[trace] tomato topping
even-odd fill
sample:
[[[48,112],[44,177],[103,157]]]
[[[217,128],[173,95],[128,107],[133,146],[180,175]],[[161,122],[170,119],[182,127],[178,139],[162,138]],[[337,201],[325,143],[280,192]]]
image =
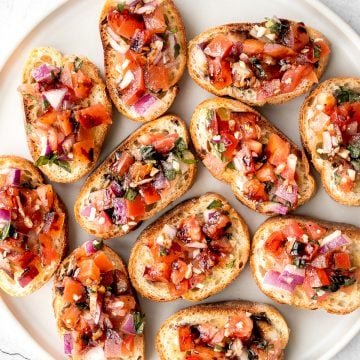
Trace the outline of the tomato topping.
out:
[[[288,69],[282,77],[281,82],[281,93],[287,93],[293,91],[303,80],[307,80],[311,83],[317,83],[318,81],[317,77],[315,73],[311,64],[305,64],[303,65],[298,65],[294,68]]]
[[[246,39],[242,44],[243,47],[242,52],[250,56],[262,53],[264,50],[264,42],[254,39]]]
[[[256,96],[257,100],[263,100],[278,93],[280,94],[280,88],[281,84],[279,79],[272,79],[274,80],[266,81],[266,80],[262,82],[260,89],[257,91],[257,95]]]
[[[169,89],[169,70],[164,65],[160,64],[148,64],[145,71],[145,79],[146,87],[154,92],[165,91]]]
[[[187,351],[193,349],[195,345],[192,339],[192,337],[191,330],[189,326],[182,326],[178,328],[179,343],[180,347],[180,351]]]
[[[275,182],[277,179],[276,175],[274,171],[274,167],[268,162],[267,161],[256,173],[256,177],[262,182],[266,182],[270,181],[271,182]]]
[[[222,141],[225,145],[226,150],[222,154],[224,160],[226,161],[230,161],[233,159],[235,150],[239,142],[240,141],[233,136],[233,135],[224,133],[226,134],[222,134],[221,139],[222,137]]]
[[[124,176],[128,171],[131,165],[135,162],[134,157],[124,150],[121,154],[119,159],[112,165],[111,166],[111,171],[115,173],[120,176]]]
[[[271,133],[268,142],[266,146],[266,152],[270,155],[269,157],[269,161],[272,165],[277,166],[287,161],[287,159],[290,153],[290,144],[284,140],[278,135],[274,133]]]
[[[123,307],[129,310],[132,310],[136,308],[136,302],[133,296],[129,295],[122,295],[117,297],[118,300],[124,303]]]
[[[103,104],[98,104],[76,111],[75,112],[75,119],[86,129],[90,129],[97,126],[105,124],[111,124],[112,122],[111,117],[104,106]]]
[[[226,60],[221,60],[221,58],[209,58],[208,61],[208,69],[211,81],[211,83],[216,89],[220,90],[232,84],[232,79],[231,70],[229,62],[225,61]]]
[[[184,219],[180,224],[179,223],[177,236],[182,240],[185,242],[188,242],[193,241],[197,242],[201,240],[203,236],[202,231],[199,220],[195,216],[191,216]]]
[[[79,267],[80,270],[78,276],[77,274],[77,279],[82,283],[85,285],[89,285],[93,283],[99,283],[100,279],[100,270],[93,260],[91,259],[85,259],[80,262]]]
[[[318,268],[324,268],[322,269],[328,268],[331,266],[332,260],[332,253],[331,252],[324,254],[320,254],[315,257],[311,262],[311,266]]]
[[[75,280],[70,277],[65,277],[64,282],[64,287],[63,300],[66,302],[75,302],[79,300],[85,293],[85,289],[83,285],[78,281]]]
[[[270,235],[266,241],[265,240],[264,247],[265,251],[269,252],[275,256],[278,256],[283,251],[284,247],[283,247],[287,240],[285,235],[280,231],[275,231]]]
[[[167,27],[165,19],[164,12],[163,8],[161,6],[157,6],[153,12],[148,14],[146,12],[143,16],[144,21],[146,29],[151,31],[155,33],[162,33],[166,31]]]
[[[216,156],[211,153],[207,153],[204,159],[203,158],[203,163],[209,170],[213,175],[218,177],[221,176],[225,169],[225,163],[223,162]]]
[[[36,255],[31,251],[25,251],[25,252],[15,255],[8,255],[7,258],[11,260],[11,261],[15,266],[19,266],[23,269],[26,269],[33,260],[35,259]]]
[[[64,323],[64,326],[67,328],[74,328],[76,324],[79,320],[80,318],[81,312],[76,305],[73,304],[63,309],[63,312],[61,317]]]
[[[335,253],[334,256],[334,264],[336,269],[342,269],[347,270],[351,268],[351,264],[350,255],[347,253]]]
[[[231,336],[238,337],[242,339],[247,339],[251,336],[253,328],[253,322],[251,318],[247,316],[246,315],[246,314],[241,312],[239,315],[233,316],[230,317],[228,323],[229,324],[228,331]]]
[[[296,221],[293,220],[289,222],[289,223],[282,231],[284,235],[288,238],[290,237],[292,238],[301,239],[302,237],[305,233],[304,231],[299,225]]]
[[[260,182],[258,179],[254,178],[252,179],[247,181],[244,186],[244,192],[247,196],[249,198],[252,200],[258,201],[260,202],[269,200],[268,199],[268,195],[265,189],[265,184]]]
[[[182,281],[184,280],[187,269],[187,265],[184,261],[178,260],[172,263],[172,270],[170,278],[172,282],[176,285],[177,285]]]
[[[227,36],[226,36],[222,34],[215,36],[206,47],[204,50],[204,53],[214,58],[215,58],[219,57],[223,59],[228,55],[232,47],[233,43],[229,40]]]
[[[173,149],[175,145],[175,141],[179,138],[179,136],[176,132],[172,134],[164,135],[156,139],[155,138],[152,144],[157,152],[164,153],[166,153],[165,154],[169,152]]]
[[[113,263],[106,254],[102,251],[97,251],[94,256],[94,261],[96,265],[100,270],[102,272],[106,272],[110,271],[114,269],[114,265]]]
[[[169,285],[169,290],[172,296],[177,297],[181,296],[182,295],[188,291],[190,289],[189,282],[188,280],[184,280],[177,284],[171,283]]]
[[[47,184],[44,184],[39,186],[35,189],[44,207],[45,211],[51,211],[49,210],[53,207],[54,201],[54,192],[52,186]]]
[[[289,26],[289,28],[286,32],[285,36],[283,37],[283,41],[285,45],[297,52],[301,50],[309,43],[310,39],[310,37],[303,23],[299,23],[291,22]]]
[[[126,338],[122,338],[120,351],[119,355],[123,357],[125,357],[132,356],[134,352],[135,336],[133,335],[127,335]]]
[[[144,78],[144,73],[142,67],[134,63],[129,65],[129,70],[131,70],[134,77],[134,80],[125,89],[121,90],[121,95],[122,99],[126,105],[130,106],[135,104],[139,100],[146,90]]]
[[[168,263],[160,262],[156,262],[150,267],[146,267],[145,270],[144,274],[144,278],[150,281],[168,283],[170,278],[171,270],[171,265]]]
[[[155,203],[162,199],[161,198],[160,194],[156,191],[153,185],[154,184],[148,183],[150,184],[145,184],[141,186],[141,190],[140,191],[144,199],[146,205],[154,204]]]
[[[43,265],[49,265],[54,261],[58,259],[58,255],[56,251],[55,246],[50,236],[46,234],[40,233],[39,236],[39,240],[41,257],[41,261]]]
[[[111,227],[113,226],[111,218],[109,215],[106,211],[101,211],[99,215],[98,224],[99,228],[99,232],[104,233],[104,232],[108,232]]]
[[[94,158],[94,140],[92,139],[93,140],[82,141],[78,142],[73,145],[73,151],[75,159],[83,163],[93,162]]]
[[[276,58],[285,58],[291,56],[295,56],[296,54],[297,53],[288,47],[278,44],[267,43],[264,45],[264,49],[263,51],[264,55],[267,55]]]
[[[70,119],[71,112],[70,110],[66,110],[57,113],[57,120],[59,120],[60,124],[65,136],[72,134],[74,129],[73,124]]]
[[[305,227],[306,227],[306,231],[310,238],[314,240],[318,240],[323,237],[326,233],[326,230],[317,224],[317,223],[309,221],[310,222],[306,222]]]
[[[138,194],[133,201],[126,199],[127,215],[130,218],[138,218],[144,215],[146,208],[145,210],[146,205],[141,195]]]
[[[319,268],[315,268],[311,266],[307,266],[305,270],[305,280],[307,277],[309,283],[312,288],[316,288],[330,285],[330,279],[325,270]]]
[[[110,27],[117,35],[122,36],[128,39],[132,38],[137,29],[139,30],[143,30],[145,26],[144,22],[138,17],[129,13],[127,10],[126,10],[121,13],[117,11],[113,11],[109,12],[107,17],[108,19],[108,23]]]
[[[52,110],[45,113],[36,120],[42,124],[47,125],[53,125],[57,118],[57,112],[53,110]]]
[[[39,273],[38,269],[34,266],[30,266],[28,267],[27,267],[18,279],[18,282],[20,286],[24,288],[25,287],[36,277]]]
[[[78,72],[72,72],[71,77],[73,86],[72,87],[74,91],[76,97],[80,99],[84,99],[89,97],[92,87],[92,80],[88,77],[80,70],[76,71]]]

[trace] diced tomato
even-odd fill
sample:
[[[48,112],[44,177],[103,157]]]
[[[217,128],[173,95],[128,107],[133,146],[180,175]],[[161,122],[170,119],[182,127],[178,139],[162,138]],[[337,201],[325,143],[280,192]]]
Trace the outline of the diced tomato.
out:
[[[166,67],[162,64],[148,64],[148,65],[145,70],[145,83],[147,88],[155,92],[164,91],[168,90],[169,88],[169,71],[167,67]]]
[[[273,79],[269,81],[266,80],[261,83],[261,86],[256,95],[257,100],[265,100],[265,99],[274,95],[280,93],[281,84],[280,79]]]
[[[142,51],[142,47],[146,45],[147,44],[149,44],[154,32],[150,30],[139,30],[137,29],[134,34],[133,38],[132,39],[130,48],[134,51],[139,53]]]
[[[305,224],[307,234],[308,234],[310,238],[314,240],[318,240],[323,237],[326,233],[326,230],[317,224],[317,223],[310,221]]]
[[[71,112],[70,110],[66,110],[57,113],[57,120],[59,120],[60,124],[61,127],[65,135],[66,136],[71,135],[69,134],[73,133],[73,124],[70,119]]]
[[[330,285],[330,279],[325,270],[320,268],[316,268],[311,266],[307,266],[305,270],[305,279],[309,279],[307,280],[312,288],[316,288],[324,286]]]
[[[185,360],[202,360],[202,357],[198,355],[186,355],[186,356]]]
[[[287,159],[290,153],[290,144],[284,140],[278,135],[274,133],[271,133],[268,142],[266,146],[266,152],[270,155],[269,157],[269,161],[272,165],[277,166],[287,161]]]
[[[186,242],[192,242],[190,241],[198,242],[202,240],[203,236],[200,222],[199,221],[196,216],[193,215],[186,218],[179,224],[178,229],[178,238],[183,241]]]
[[[146,205],[141,195],[138,194],[133,201],[126,199],[127,215],[127,217],[132,218],[138,218],[144,215]]]
[[[48,146],[50,147],[51,151],[56,151],[58,148],[58,143],[60,143],[59,138],[58,140],[58,135],[60,135],[54,127],[50,127],[48,130],[48,135],[47,133],[48,141]]]
[[[265,43],[259,40],[255,39],[246,39],[242,44],[243,47],[242,52],[250,56],[262,53],[264,50],[264,45]]]
[[[247,196],[249,199],[261,202],[263,201],[267,201],[269,197],[265,189],[265,184],[260,182],[258,179],[254,178],[252,179],[247,181],[244,186],[244,192]]]
[[[53,261],[57,260],[59,256],[56,251],[54,244],[50,236],[46,234],[40,232],[39,237],[39,243],[40,247],[41,261],[43,265],[50,265]]]
[[[98,224],[98,228],[100,233],[108,232],[110,228],[111,228],[113,224],[111,218],[107,212],[105,211],[101,211],[99,215]]]
[[[36,277],[39,273],[38,269],[34,266],[29,266],[29,267],[25,269],[18,279],[18,282],[20,286],[24,288],[25,287]]]
[[[213,359],[220,360],[224,360],[225,358],[223,354],[215,351],[211,348],[206,346],[196,345],[194,351],[196,355],[190,355],[190,357],[187,356],[186,359],[187,360],[191,359],[191,357],[196,360],[206,360]]]
[[[58,239],[60,236],[61,232],[62,232],[65,221],[65,213],[55,213],[52,219],[51,225],[49,229],[48,233],[54,241]]]
[[[278,179],[277,178],[274,171],[274,167],[268,162],[267,161],[256,173],[256,177],[262,182],[266,182],[271,181],[269,182],[274,182]]]
[[[75,95],[77,98],[82,99],[89,97],[92,87],[93,86],[91,78],[87,77],[81,70],[76,71],[78,72],[72,72],[71,76],[73,87],[72,86]]]
[[[77,141],[79,142],[88,141],[92,141],[94,137],[93,134],[93,130],[91,129],[86,129],[82,126],[79,126],[79,130],[77,134]]]
[[[297,55],[297,53],[293,50],[286,46],[280,45],[282,44],[270,43],[266,43],[264,46],[264,52],[263,50],[264,55],[266,55],[270,56],[274,58],[280,58],[280,59]]]
[[[125,175],[129,169],[131,165],[135,162],[134,157],[124,150],[121,154],[120,158],[111,166],[111,171],[114,172],[121,177]]]
[[[85,289],[83,285],[80,282],[69,277],[65,277],[64,282],[64,287],[63,300],[66,302],[75,302],[79,300],[83,295],[85,293]]]
[[[184,280],[187,269],[187,265],[184,261],[178,260],[172,264],[172,270],[170,278],[172,282],[176,285],[177,285],[182,281]]]
[[[245,142],[250,150],[253,152],[257,153],[259,155],[261,154],[263,145],[262,144],[262,143],[253,139],[249,139],[245,141]]]
[[[16,255],[7,255],[7,257],[6,258],[10,260],[12,264],[16,265],[14,266],[19,266],[23,269],[27,268],[32,261],[33,261],[36,256],[34,252],[30,251],[26,251]]]
[[[319,46],[321,50],[320,54],[322,54],[319,56],[323,57],[327,56],[330,52],[330,49],[326,42],[323,40],[318,40],[320,41],[316,41],[315,44]]]
[[[139,143],[140,143],[143,145],[151,145],[157,140],[161,139],[166,135],[162,133],[144,133],[137,139]]]
[[[284,245],[287,240],[286,241],[286,236],[280,231],[274,231],[268,238],[265,242],[264,247],[265,251],[269,252],[275,256],[278,256],[284,249]]]
[[[302,237],[305,233],[303,229],[299,226],[299,223],[294,220],[291,220],[288,224],[282,231],[284,235],[288,238],[290,237],[292,238],[301,239]]]
[[[98,105],[93,105],[83,109],[75,111],[75,119],[86,129],[90,129],[97,126],[104,124],[111,124],[112,122],[110,114],[107,111],[103,104],[96,104]]]
[[[171,134],[165,135],[160,138],[156,139],[152,142],[152,144],[157,152],[165,154],[169,152],[173,149],[175,145],[175,141],[177,140],[179,136],[177,133],[175,133]]]
[[[133,356],[134,352],[135,336],[133,335],[127,335],[126,338],[122,338],[120,351],[119,355],[122,357],[126,357]]]
[[[227,328],[230,335],[236,337],[240,338],[245,340],[250,338],[253,328],[253,321],[250,317],[246,316],[245,312],[239,312],[239,314],[235,316],[231,316],[228,321],[229,327]]]
[[[128,173],[130,179],[136,182],[143,180],[146,176],[150,174],[151,170],[153,167],[151,163],[142,164],[141,162],[135,162],[134,164],[130,166]]]
[[[334,263],[335,269],[345,269],[347,270],[351,268],[351,264],[350,255],[347,253],[335,253],[334,256]]]
[[[231,161],[234,157],[235,154],[234,153],[237,146],[239,142],[240,141],[233,136],[234,135],[224,133],[224,134],[221,135],[221,139],[222,141],[225,145],[226,150],[222,154],[223,157],[225,161]]]
[[[95,253],[94,258],[93,258],[96,265],[100,270],[102,272],[106,272],[110,271],[114,269],[114,265],[113,263],[106,254],[102,251],[99,251]]]
[[[95,283],[97,283],[96,284],[100,282],[100,270],[96,264],[95,263],[93,259],[85,259],[80,262],[79,267],[80,270],[78,276],[77,274],[77,279],[82,283],[85,285],[89,285]]]
[[[291,22],[288,29],[285,34],[283,38],[285,45],[297,52],[298,52],[304,48],[309,42],[310,41],[310,37],[303,23],[299,23]]]
[[[47,184],[44,184],[39,186],[35,189],[44,207],[45,211],[49,211],[52,209],[54,202],[54,194],[52,186]]]
[[[198,284],[202,284],[206,279],[206,275],[203,273],[201,274],[193,274],[189,280],[189,288],[191,289],[195,288]]]
[[[301,286],[302,288],[305,292],[309,299],[311,299],[316,293],[314,289],[312,288],[311,283],[311,279],[308,275],[308,277],[305,277],[304,282]]]
[[[351,192],[354,187],[355,183],[348,175],[342,175],[342,177],[340,183],[337,185],[339,189],[345,193]]]
[[[124,303],[123,307],[128,310],[132,310],[136,308],[136,302],[133,296],[129,295],[122,295],[115,298],[123,303]]]
[[[220,58],[224,59],[229,53],[231,49],[233,44],[231,40],[226,36],[222,34],[218,34],[220,35],[215,36],[204,49],[204,53],[214,58],[220,57]]]
[[[121,97],[125,104],[130,106],[135,104],[139,100],[146,90],[144,78],[144,72],[141,66],[136,64],[137,63],[133,63],[129,66],[129,70],[131,70],[134,77],[134,79],[125,89],[121,90]]]
[[[232,84],[232,77],[230,64],[228,61],[222,60],[218,57],[213,59],[208,57],[208,69],[211,81],[211,83],[216,89],[220,90]]]
[[[154,186],[150,183],[149,184],[145,184],[141,186],[141,190],[140,191],[143,197],[146,204],[147,205],[153,204],[161,200],[161,197],[159,193],[155,190]]]
[[[260,135],[260,130],[257,125],[258,119],[258,115],[250,112],[231,112],[231,119],[235,121],[235,130],[240,132],[240,138],[243,140],[258,140]]]
[[[86,141],[81,141],[74,144],[73,147],[74,158],[79,161],[83,163],[93,162],[94,158],[94,141],[92,140],[88,140]]]
[[[177,297],[181,296],[185,293],[190,289],[189,282],[188,280],[184,279],[184,280],[177,284],[171,283],[169,285],[169,290],[172,296],[176,296]]]
[[[126,10],[121,13],[117,11],[113,10],[113,11],[109,12],[107,17],[109,26],[117,35],[122,36],[128,39],[132,38],[137,29],[142,30],[144,29],[145,25],[141,18],[131,14]]]
[[[280,88],[282,93],[287,93],[292,91],[304,80],[308,80],[311,84],[319,82],[318,81],[317,77],[313,69],[313,66],[309,64],[305,64],[303,65],[299,65],[294,68],[291,68],[286,71],[282,77],[281,84]]]
[[[191,330],[189,326],[180,326],[178,329],[178,333],[179,341],[180,351],[187,351],[193,349],[195,345],[194,344],[192,337],[192,335]]]
[[[151,31],[155,33],[161,33],[165,32],[167,27],[165,19],[163,7],[161,6],[157,6],[155,10],[151,13],[147,14],[146,12],[143,16],[143,17],[146,29]]]
[[[217,177],[221,176],[225,169],[225,167],[226,163],[222,162],[218,157],[208,152],[203,160],[203,163],[213,175]]]
[[[53,125],[57,118],[57,112],[52,110],[53,111],[49,111],[44,114],[37,119],[41,124],[50,125],[48,126]]]
[[[64,308],[61,317],[65,327],[69,329],[73,329],[78,321],[79,321],[81,313],[81,310],[74,304],[71,305],[71,306]]]
[[[169,263],[159,262],[158,263],[154,263],[151,267],[147,267],[145,268],[144,277],[146,280],[156,282],[161,282],[168,283],[170,279],[171,270],[171,266]]]

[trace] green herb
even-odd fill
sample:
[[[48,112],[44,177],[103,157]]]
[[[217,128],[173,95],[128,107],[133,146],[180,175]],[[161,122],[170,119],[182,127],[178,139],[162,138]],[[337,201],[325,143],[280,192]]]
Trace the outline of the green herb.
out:
[[[224,347],[221,346],[217,344],[214,345],[214,350],[217,352],[224,352]]]
[[[261,64],[259,60],[260,59],[254,58],[250,58],[250,62],[251,62],[254,68],[255,74],[258,78],[263,79],[265,79],[266,75],[266,73]]]
[[[334,182],[337,186],[338,185],[341,183],[341,176],[339,174],[335,173],[334,176]]]
[[[192,164],[196,163],[196,160],[193,158],[189,158],[185,159],[187,158],[183,158],[180,160],[184,163],[188,164]]]
[[[344,282],[343,286],[349,286],[355,283],[356,281],[356,279],[354,278],[347,278],[349,279],[345,279]]]
[[[168,249],[164,247],[160,247],[159,254],[161,256],[167,256],[169,253]]]
[[[76,305],[78,308],[82,310],[89,309],[89,305],[85,302],[77,302]]]
[[[60,160],[58,155],[56,154],[40,156],[36,161],[35,164],[37,166],[41,166],[53,164],[56,165],[70,173],[71,173],[71,169],[69,164],[68,161]]]
[[[336,275],[330,276],[330,281],[331,281],[330,285],[323,286],[319,287],[313,287],[313,289],[317,291],[320,290],[327,292],[335,292],[340,289],[341,286],[349,286],[355,283],[356,279],[355,278],[351,278],[348,276],[343,275],[339,274],[340,275]]]
[[[102,249],[104,245],[104,244],[103,240],[94,240],[93,242],[93,246],[97,251]]]
[[[112,286],[107,286],[106,289],[106,291],[112,292],[113,288],[112,290]]]
[[[152,145],[148,145],[140,148],[140,152],[143,159],[146,160],[152,160],[154,157],[156,153],[154,147]]]
[[[320,58],[321,54],[321,48],[320,46],[315,44],[314,47],[314,58]]]
[[[306,261],[304,259],[300,258],[299,258],[298,257],[293,259],[293,265],[294,265],[299,268],[305,268],[306,266]]]
[[[220,142],[218,143],[213,143],[215,149],[218,153],[222,153],[226,151],[226,147],[224,143]]]
[[[254,351],[251,349],[249,349],[248,352],[248,359],[251,360],[257,360],[258,358],[258,354]]]
[[[210,109],[208,109],[207,112],[206,118],[208,122],[210,122],[214,119],[215,111]]]
[[[136,199],[137,193],[137,192],[131,188],[128,188],[126,192],[124,197],[128,200],[130,201],[134,201],[135,197]]]
[[[175,60],[179,55],[180,51],[180,46],[179,44],[175,44],[174,47],[174,56]]]
[[[229,262],[226,264],[226,268],[233,268],[235,264],[235,259],[233,259],[233,260]]]
[[[344,87],[341,87],[335,91],[335,95],[337,102],[337,104],[341,104],[345,102],[353,102],[360,101],[360,94]]]
[[[167,180],[171,181],[175,179],[177,173],[175,169],[165,169],[164,171],[164,175]]]
[[[288,23],[277,19],[267,19],[267,21],[265,24],[266,27],[270,29],[270,32],[278,35],[282,35],[285,34],[289,27]]]
[[[214,200],[207,206],[207,210],[208,209],[221,208],[223,207],[223,203],[219,200]]]
[[[0,239],[1,241],[6,239],[9,235],[11,225],[10,222],[6,224],[5,224],[0,233]]]
[[[83,61],[83,60],[78,57],[76,57],[74,61],[74,68],[75,72],[78,72],[80,69],[82,65]]]
[[[350,154],[351,158],[356,159],[360,158],[360,139],[354,144],[349,144],[347,148],[350,152]]]
[[[133,314],[135,327],[136,333],[136,334],[140,335],[143,333],[144,327],[144,317],[140,312],[136,312]]]
[[[170,151],[175,155],[183,162],[187,164],[194,164],[196,161],[193,156],[192,153],[187,150],[187,145],[183,138],[179,137],[174,144],[174,148]]]
[[[235,168],[235,166],[233,162],[232,161],[228,163],[226,167],[229,169],[234,170]]]
[[[44,98],[42,104],[42,110],[45,111],[47,110],[50,105],[50,104],[46,98]]]
[[[171,33],[176,34],[178,32],[178,28],[176,27],[172,28],[170,30]]]
[[[117,11],[121,13],[122,12],[124,11],[125,6],[125,2],[121,2],[123,3],[118,3],[117,6]]]

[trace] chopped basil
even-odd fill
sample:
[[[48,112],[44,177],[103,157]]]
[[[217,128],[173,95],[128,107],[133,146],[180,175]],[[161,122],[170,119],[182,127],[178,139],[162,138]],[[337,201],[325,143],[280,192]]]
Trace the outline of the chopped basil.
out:
[[[334,175],[334,183],[337,185],[339,185],[341,181],[341,176],[336,173]]]
[[[164,247],[160,247],[159,254],[161,256],[167,256],[169,254],[169,250],[168,249]]]
[[[356,279],[355,278],[351,278],[348,276],[343,275],[339,274],[340,275],[336,275],[330,276],[330,281],[331,281],[330,285],[323,286],[319,287],[313,287],[313,289],[317,291],[320,290],[327,292],[335,292],[339,290],[341,286],[349,286],[355,283]]]
[[[174,47],[174,57],[175,59],[179,56],[180,52],[180,46],[179,44],[175,44]]]
[[[209,109],[207,110],[207,114],[206,118],[208,122],[211,122],[213,120],[214,116],[214,110]]]
[[[314,58],[320,58],[321,52],[321,48],[320,46],[315,44],[314,47]]]
[[[350,152],[350,157],[353,159],[359,159],[360,157],[360,138],[358,141],[353,144],[349,144],[347,148]]]
[[[215,344],[214,347],[214,351],[219,352],[224,352],[225,349],[223,349],[225,348],[217,344]]]
[[[179,137],[174,144],[174,148],[170,151],[175,155],[183,162],[187,164],[194,164],[196,161],[193,157],[192,153],[187,150],[187,145],[183,138]],[[190,153],[191,157],[188,156]]]
[[[219,200],[214,200],[207,206],[207,210],[208,209],[221,208],[223,207],[223,203]]]
[[[290,255],[295,256],[301,256],[304,252],[305,248],[305,244],[301,242],[297,241],[296,240],[293,244],[292,248],[290,252]]]
[[[306,261],[304,259],[300,258],[296,257],[298,258],[294,258],[293,262],[293,266],[294,265],[299,268],[305,268],[306,266]]]
[[[178,32],[178,28],[176,26],[170,29],[170,31],[171,33],[176,34]]]
[[[269,324],[271,324],[271,322],[269,318],[267,316],[265,312],[259,312],[261,313],[251,314],[250,318],[255,321],[263,321]]]
[[[175,169],[164,169],[164,175],[167,180],[171,180],[170,181],[175,179],[177,173]]]
[[[128,200],[130,201],[134,201],[135,197],[136,199],[137,193],[137,192],[131,188],[128,188],[126,192],[124,197]]]
[[[134,319],[135,329],[137,334],[140,335],[143,333],[144,327],[144,316],[139,312],[135,312],[133,315]]]
[[[83,60],[78,57],[76,57],[74,61],[74,68],[75,72],[78,72],[80,69],[82,65],[83,61]]]
[[[228,163],[226,167],[229,169],[234,170],[235,168],[235,166],[233,162],[232,161]]]
[[[358,93],[350,89],[348,89],[344,87],[340,87],[340,88],[336,90],[334,95],[335,95],[338,104],[340,104],[346,102],[353,102],[360,101],[360,93]]]
[[[56,154],[50,155],[52,154],[48,155],[41,156],[36,160],[35,165],[37,166],[41,166],[53,164],[56,165],[70,173],[71,173],[71,169],[69,164],[68,161],[60,160],[58,155]]]
[[[233,268],[235,264],[235,259],[232,260],[226,264],[226,268]]]
[[[93,247],[97,250],[101,250],[103,248],[104,244],[103,240],[94,240],[93,243]]]
[[[276,19],[267,19],[267,21],[265,24],[266,27],[270,29],[270,32],[278,35],[282,35],[288,30],[289,26],[287,22]]]
[[[254,58],[250,58],[250,61],[253,66],[254,70],[256,76],[261,79],[265,79],[266,75],[265,71],[262,66],[259,60],[260,59]]]
[[[50,104],[46,98],[44,98],[42,104],[42,110],[45,111],[47,110],[50,105]]]
[[[120,2],[122,3],[118,3],[117,6],[117,11],[119,12],[123,12],[125,7],[125,2]]]
[[[89,309],[89,305],[85,302],[77,302],[76,305],[78,308],[82,310]]]
[[[140,148],[140,152],[143,159],[146,160],[152,160],[154,157],[156,153],[154,147],[152,145],[148,145]]]
[[[226,151],[226,147],[224,143],[220,142],[221,143],[213,143],[215,149],[218,153],[222,153]]]
[[[10,222],[6,224],[5,225],[2,229],[0,233],[0,239],[1,241],[6,239],[9,235],[11,225]]]
[[[184,163],[188,164],[192,164],[196,163],[196,160],[194,158],[190,159],[191,158],[185,159],[187,158],[183,158],[180,160]]]
[[[259,358],[257,353],[254,350],[250,349],[248,351],[248,359],[251,360],[257,360]]]
[[[261,340],[255,340],[254,343],[255,343],[257,348],[262,350],[266,350],[272,348],[273,346],[273,344],[269,344],[269,342],[265,340],[259,341]]]

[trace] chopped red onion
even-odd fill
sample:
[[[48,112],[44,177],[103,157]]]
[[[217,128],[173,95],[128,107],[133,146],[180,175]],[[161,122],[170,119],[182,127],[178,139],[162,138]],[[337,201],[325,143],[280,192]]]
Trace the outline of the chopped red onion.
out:
[[[155,175],[154,181],[153,183],[155,190],[162,190],[168,187],[169,186],[169,182],[168,181],[165,177],[162,171],[161,171]]]
[[[187,243],[186,246],[190,248],[194,248],[201,249],[207,248],[207,244],[206,243],[196,242],[189,242],[191,243]]]
[[[267,285],[273,286],[292,293],[295,287],[295,285],[284,282],[279,279],[280,275],[280,273],[276,271],[272,270],[268,270],[270,271],[267,271],[264,277],[263,282],[266,286]]]
[[[93,319],[95,324],[98,324],[100,319],[101,311],[101,304],[98,297],[97,293],[91,293],[90,295],[89,306],[89,310],[91,315]]]
[[[322,254],[326,253],[330,251],[345,245],[349,245],[351,242],[345,237],[346,236],[340,233],[342,232],[338,230],[324,238],[321,242],[321,246],[318,253]]]
[[[44,221],[44,225],[42,229],[42,230],[44,233],[48,233],[49,232],[54,221],[57,213],[55,212],[50,212],[46,214],[45,213]]]
[[[64,336],[64,354],[66,355],[70,355],[72,354],[73,346],[73,338],[71,333],[65,333]]]
[[[56,89],[50,90],[43,92],[43,94],[52,107],[56,110],[59,110],[66,93],[67,93],[67,89],[66,88],[62,88],[60,89]]]
[[[122,225],[127,224],[127,209],[126,202],[124,198],[114,198],[112,203],[113,203],[114,210],[112,218],[115,224],[119,225],[122,224]]]
[[[154,96],[150,94],[147,94],[143,96],[134,104],[134,108],[137,113],[141,115],[144,115],[155,102],[159,100]]]
[[[20,185],[21,175],[21,170],[19,169],[11,168],[7,170],[9,171],[8,172],[6,180],[6,184],[9,185],[18,186]]]
[[[61,145],[62,149],[65,154],[68,154],[71,150],[76,141],[75,136],[75,134],[69,134],[64,140]]]
[[[110,185],[111,190],[112,190],[115,195],[115,196],[120,197],[124,195],[124,190],[122,189],[120,184],[115,181],[113,181]]]
[[[18,278],[18,282],[20,286],[24,288],[25,287],[39,274],[38,270],[35,266],[31,266],[24,270],[24,271],[20,277]]]
[[[303,284],[305,277],[305,269],[303,269],[297,268],[295,265],[287,264],[284,270],[279,277],[280,281],[288,283],[290,285],[299,285]]]
[[[88,241],[84,243],[84,247],[86,255],[90,255],[96,253],[97,251],[94,246],[94,242],[91,240],[89,241]]]
[[[7,223],[11,221],[11,212],[9,210],[3,209],[0,208],[0,224],[2,224]]]
[[[262,205],[262,210],[267,213],[275,213],[283,215],[286,215],[289,209],[286,206],[279,203],[273,202],[268,202]]]
[[[152,4],[149,4],[145,5],[136,10],[135,11],[136,14],[141,14],[150,13],[154,11],[155,10],[155,6],[151,5]]]
[[[95,219],[96,211],[95,207],[89,205],[89,206],[84,207],[81,212],[81,215],[85,217],[89,218],[90,222],[91,221]]]
[[[294,185],[287,185],[281,184],[277,189],[275,192],[275,196],[276,195],[282,199],[291,203],[292,205],[296,203],[298,198],[298,186]]]
[[[121,345],[120,347],[122,341],[120,336],[116,331],[109,329],[107,331],[107,337],[106,337],[104,349],[106,358],[121,358],[122,356],[121,349]]]
[[[176,236],[177,231],[176,227],[175,227],[171,225],[165,224],[163,228],[163,232],[169,237],[169,239],[173,240]]]
[[[126,315],[121,325],[120,330],[128,334],[132,335],[136,335],[136,332],[134,319],[133,315],[129,313],[129,314]]]
[[[31,75],[37,82],[51,82],[53,79],[53,74],[58,75],[60,71],[61,70],[57,67],[52,65],[42,64],[38,67],[33,69],[32,68]]]

